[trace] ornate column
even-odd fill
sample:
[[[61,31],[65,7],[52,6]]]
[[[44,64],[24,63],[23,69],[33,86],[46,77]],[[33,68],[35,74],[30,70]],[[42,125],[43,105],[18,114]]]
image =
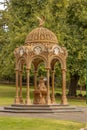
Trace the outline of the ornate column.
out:
[[[50,89],[49,82],[49,78],[50,74],[49,76],[49,70],[51,69],[47,68],[47,104],[51,104],[50,95]]]
[[[20,103],[23,103],[22,92],[22,71],[20,71]]]
[[[18,69],[16,69],[16,95],[15,100],[15,104],[19,104],[19,100],[18,91],[18,72],[19,74]]]
[[[37,88],[37,69],[35,69],[34,74],[34,99],[33,103],[36,104],[37,100],[36,99],[35,92]]]
[[[36,91],[37,87],[37,70],[35,70],[34,73],[34,88]]]
[[[29,69],[25,70],[27,71],[27,84],[26,95],[26,99],[25,103],[28,105],[31,104],[30,99],[30,93],[29,86],[29,82],[30,70]]]
[[[62,100],[61,104],[63,105],[67,105],[68,104],[66,94],[66,69],[62,69]]]
[[[56,71],[52,70],[52,101],[51,101],[53,105],[55,103],[55,99],[54,90],[54,78],[55,72]]]

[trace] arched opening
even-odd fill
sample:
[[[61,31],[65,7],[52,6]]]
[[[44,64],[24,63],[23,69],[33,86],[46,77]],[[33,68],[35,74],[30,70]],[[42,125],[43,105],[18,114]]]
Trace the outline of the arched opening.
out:
[[[30,87],[31,85],[30,76],[32,73],[32,69],[33,71],[34,79],[33,77],[34,83],[34,89],[33,91],[37,89],[37,76],[38,68],[40,64],[44,63],[44,69],[46,65],[46,62],[44,58],[40,56],[37,57],[37,56],[33,58],[32,59],[28,64],[25,59],[24,57],[23,59],[23,57],[19,59],[18,63],[15,65],[17,66],[16,73],[16,94],[15,103],[17,104],[21,104],[25,103],[23,101],[23,89],[22,91],[23,87],[23,81],[26,81],[26,97],[25,104],[29,104],[31,103],[30,96]],[[28,66],[29,65],[31,66]]]
[[[46,89],[47,89],[45,84],[46,74],[46,66],[44,62],[43,58],[39,57],[37,59],[37,57],[33,59],[32,62],[32,63],[34,67],[33,73],[34,77],[33,80],[34,78],[34,86],[33,95],[34,93],[33,99],[33,103],[36,104],[46,104],[46,97],[47,93]]]
[[[62,85],[61,84],[62,88],[62,93],[61,104],[65,105],[69,103],[67,103],[66,92],[66,64],[64,60],[61,60],[63,59],[58,57],[54,57],[51,59],[50,66],[51,64],[52,76],[52,103],[55,103],[55,95],[54,90],[55,84],[55,71],[54,71],[57,64],[58,67],[58,63],[61,63],[61,69],[59,69],[57,68],[59,73],[60,73],[60,78]],[[57,79],[59,76],[57,75]],[[60,68],[60,67],[59,66],[59,68]],[[60,71],[60,70],[61,70],[62,71]],[[57,73],[57,70],[56,72]],[[57,80],[58,82],[58,79]]]

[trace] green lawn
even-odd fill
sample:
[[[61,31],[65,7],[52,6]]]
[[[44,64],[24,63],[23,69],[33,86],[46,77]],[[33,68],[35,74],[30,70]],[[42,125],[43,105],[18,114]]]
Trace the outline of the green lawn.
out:
[[[13,85],[0,85],[0,106],[3,105],[8,105],[14,103],[15,93],[16,89],[15,91],[15,86]],[[23,90],[23,98],[25,101],[26,95],[26,88],[24,85]],[[33,89],[31,87],[30,97],[31,95],[31,101],[33,98],[33,91],[32,93]]]
[[[61,121],[53,119],[43,119],[27,118],[11,117],[0,117],[0,130],[50,130],[48,129],[53,130],[79,130],[81,128],[85,127],[85,123],[80,123],[69,121]]]
[[[8,105],[13,103],[14,102],[15,92],[15,86],[11,85],[0,85],[0,106],[3,105]],[[87,105],[85,99],[68,99],[68,101],[70,105],[85,106]],[[23,87],[23,97],[25,101],[26,95],[26,87]],[[30,91],[31,100],[33,100],[33,87],[31,87],[31,93]],[[61,103],[61,98],[56,98],[56,102],[59,103]],[[61,93],[61,89],[59,89],[57,90],[56,88],[55,93],[59,92],[57,93]]]

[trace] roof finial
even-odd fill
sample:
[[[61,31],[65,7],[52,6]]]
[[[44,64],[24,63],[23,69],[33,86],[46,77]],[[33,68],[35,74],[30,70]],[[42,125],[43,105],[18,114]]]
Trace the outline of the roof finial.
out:
[[[41,18],[37,16],[37,18],[39,21],[39,25],[40,27],[43,26],[43,25],[45,21],[45,18],[46,17],[42,16],[42,18]]]

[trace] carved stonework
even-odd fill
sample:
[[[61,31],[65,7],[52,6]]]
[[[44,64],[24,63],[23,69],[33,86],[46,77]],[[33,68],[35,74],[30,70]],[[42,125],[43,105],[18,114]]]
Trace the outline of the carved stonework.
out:
[[[42,48],[38,46],[36,46],[33,50],[36,55],[38,55],[42,52]]]
[[[38,87],[37,88],[34,92],[34,104],[46,104],[47,93],[47,89],[45,83],[44,82],[44,78],[42,77],[41,76]]]
[[[24,53],[24,50],[25,49],[21,48],[19,50],[19,54],[21,57]]]
[[[29,45],[31,43],[54,43],[52,44],[58,43],[57,38],[54,33],[49,30],[48,29],[43,27],[38,27],[40,28],[37,28],[30,32],[25,41],[26,42],[24,43]]]
[[[55,47],[53,51],[55,55],[59,54],[60,50],[58,47]]]

